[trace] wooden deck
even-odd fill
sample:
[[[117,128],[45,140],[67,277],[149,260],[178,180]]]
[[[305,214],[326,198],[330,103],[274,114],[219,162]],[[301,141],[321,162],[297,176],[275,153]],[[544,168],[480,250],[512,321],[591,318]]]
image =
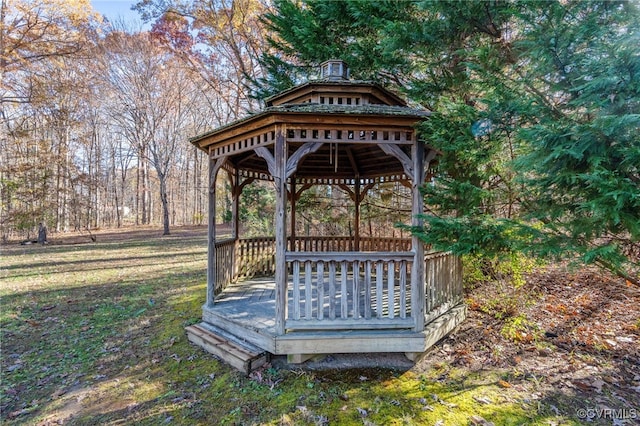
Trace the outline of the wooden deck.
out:
[[[256,346],[275,355],[292,355],[334,353],[380,352],[403,352],[410,356],[424,351],[457,326],[464,319],[466,312],[464,304],[453,307],[430,323],[423,332],[414,332],[411,328],[411,319],[406,317],[405,324],[395,329],[382,329],[378,327],[367,329],[348,329],[352,325],[363,322],[344,321],[344,328],[335,330],[290,330],[284,335],[277,335],[275,327],[275,282],[272,277],[250,279],[229,285],[216,299],[213,308],[203,307],[203,319],[206,324],[219,329],[234,336],[239,340]],[[292,309],[293,298],[290,284],[288,298],[289,309]]]

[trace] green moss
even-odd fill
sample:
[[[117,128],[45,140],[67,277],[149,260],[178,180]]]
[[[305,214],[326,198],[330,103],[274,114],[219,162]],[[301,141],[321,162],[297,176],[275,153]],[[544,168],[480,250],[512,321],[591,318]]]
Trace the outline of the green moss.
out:
[[[4,250],[0,263],[11,272],[0,289],[2,344],[0,394],[2,423],[6,425],[61,421],[72,414],[76,424],[210,424],[213,418],[220,424],[308,425],[325,424],[433,424],[441,419],[446,424],[468,424],[470,415],[477,414],[496,424],[538,424],[559,418],[524,403],[524,397],[512,388],[503,390],[497,383],[503,377],[494,372],[473,373],[441,363],[422,374],[375,369],[319,372],[267,369],[249,379],[187,341],[184,327],[200,320],[205,291],[206,240],[203,236],[189,240],[157,238],[80,246],[59,246]]]

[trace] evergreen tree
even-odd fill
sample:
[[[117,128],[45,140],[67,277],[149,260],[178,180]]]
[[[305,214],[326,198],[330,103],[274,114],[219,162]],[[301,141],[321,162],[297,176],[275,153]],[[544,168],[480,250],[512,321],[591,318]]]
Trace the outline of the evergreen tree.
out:
[[[601,266],[638,284],[640,240],[640,104],[639,12],[636,4],[624,2],[541,2],[527,1],[462,3],[451,1],[394,2],[363,2],[355,0],[338,2],[279,0],[268,19],[277,36],[271,40],[279,52],[273,56],[296,65],[311,66],[333,57],[347,60],[355,78],[375,78],[404,93],[413,102],[432,109],[434,115],[420,127],[425,142],[442,152],[436,184],[425,187],[426,203],[432,209],[425,217],[425,227],[412,230],[439,249],[450,249],[459,254],[480,253],[489,256],[522,252],[532,255],[574,259]]]

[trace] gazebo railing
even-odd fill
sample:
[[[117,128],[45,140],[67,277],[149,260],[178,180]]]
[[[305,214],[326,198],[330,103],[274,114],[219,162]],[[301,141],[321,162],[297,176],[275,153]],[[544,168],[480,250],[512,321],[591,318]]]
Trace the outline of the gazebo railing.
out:
[[[463,301],[462,264],[460,257],[456,256],[449,252],[432,252],[425,255],[425,323],[429,322],[446,312]]]
[[[229,284],[237,279],[237,275],[235,271],[236,259],[236,242],[234,238],[220,240],[215,242],[215,293],[218,294]]]
[[[387,237],[359,237],[359,246],[358,248],[355,238],[350,236],[323,236],[319,237],[311,236],[297,236],[294,241],[292,251],[301,252],[321,252],[336,251],[340,252],[347,251],[407,251],[411,250],[411,238]],[[291,238],[289,238],[289,244],[291,244]]]
[[[275,238],[271,237],[257,237],[255,238],[247,238],[236,240],[232,238],[216,241],[215,247],[216,275],[216,294],[222,291],[231,283],[243,279],[259,276],[271,276],[275,274],[275,264],[274,260],[275,248]]]
[[[216,241],[216,293],[220,292],[229,284],[236,281],[257,276],[271,276],[275,274],[274,256],[275,252],[275,237],[253,237],[236,240],[232,238]],[[353,237],[345,236],[333,236],[311,237],[295,237],[294,243],[295,251],[306,252],[336,252],[359,251],[409,251],[411,247],[411,240],[406,238],[382,237],[360,237],[360,250],[354,249],[355,241]]]
[[[411,267],[414,257],[413,252],[288,252],[285,257],[288,266],[292,271],[288,291],[288,317],[285,323],[285,328],[290,330],[315,329],[370,329],[411,328],[414,322],[411,316]]]
[[[393,250],[410,246],[410,241],[392,238],[363,238],[360,242],[361,247],[372,248],[367,251],[355,251],[343,250],[353,243],[351,237],[320,237],[324,242],[311,242],[312,237],[296,237],[296,246],[307,250],[287,252],[285,256],[289,276],[288,301],[288,316],[285,321],[285,329],[355,329],[410,328],[414,322],[410,313],[416,311],[411,305],[411,272],[414,255],[410,250]],[[271,237],[237,239],[227,239],[216,242],[216,293],[221,292],[229,283],[256,276],[273,276],[275,272],[275,239]],[[462,278],[462,266],[459,258],[448,252],[432,252],[425,255],[425,322],[428,323],[461,302],[463,297]],[[384,251],[374,251],[380,247],[393,249]],[[335,247],[342,250],[329,250]]]

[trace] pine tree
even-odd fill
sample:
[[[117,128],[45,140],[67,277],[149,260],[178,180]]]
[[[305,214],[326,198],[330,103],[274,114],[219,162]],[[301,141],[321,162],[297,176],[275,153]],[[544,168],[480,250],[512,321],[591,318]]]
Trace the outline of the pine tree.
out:
[[[335,56],[349,62],[355,78],[375,78],[402,92],[414,102],[431,109],[434,115],[420,127],[425,142],[442,152],[436,184],[423,188],[429,208],[424,227],[412,230],[433,246],[459,253],[480,253],[491,256],[521,252],[533,255],[572,259],[604,267],[638,285],[640,241],[640,155],[639,36],[640,20],[637,5],[625,2],[490,2],[464,3],[448,1],[408,2],[336,2],[280,0],[268,19],[277,36],[271,40],[281,58],[289,58],[294,65],[310,66]]]

